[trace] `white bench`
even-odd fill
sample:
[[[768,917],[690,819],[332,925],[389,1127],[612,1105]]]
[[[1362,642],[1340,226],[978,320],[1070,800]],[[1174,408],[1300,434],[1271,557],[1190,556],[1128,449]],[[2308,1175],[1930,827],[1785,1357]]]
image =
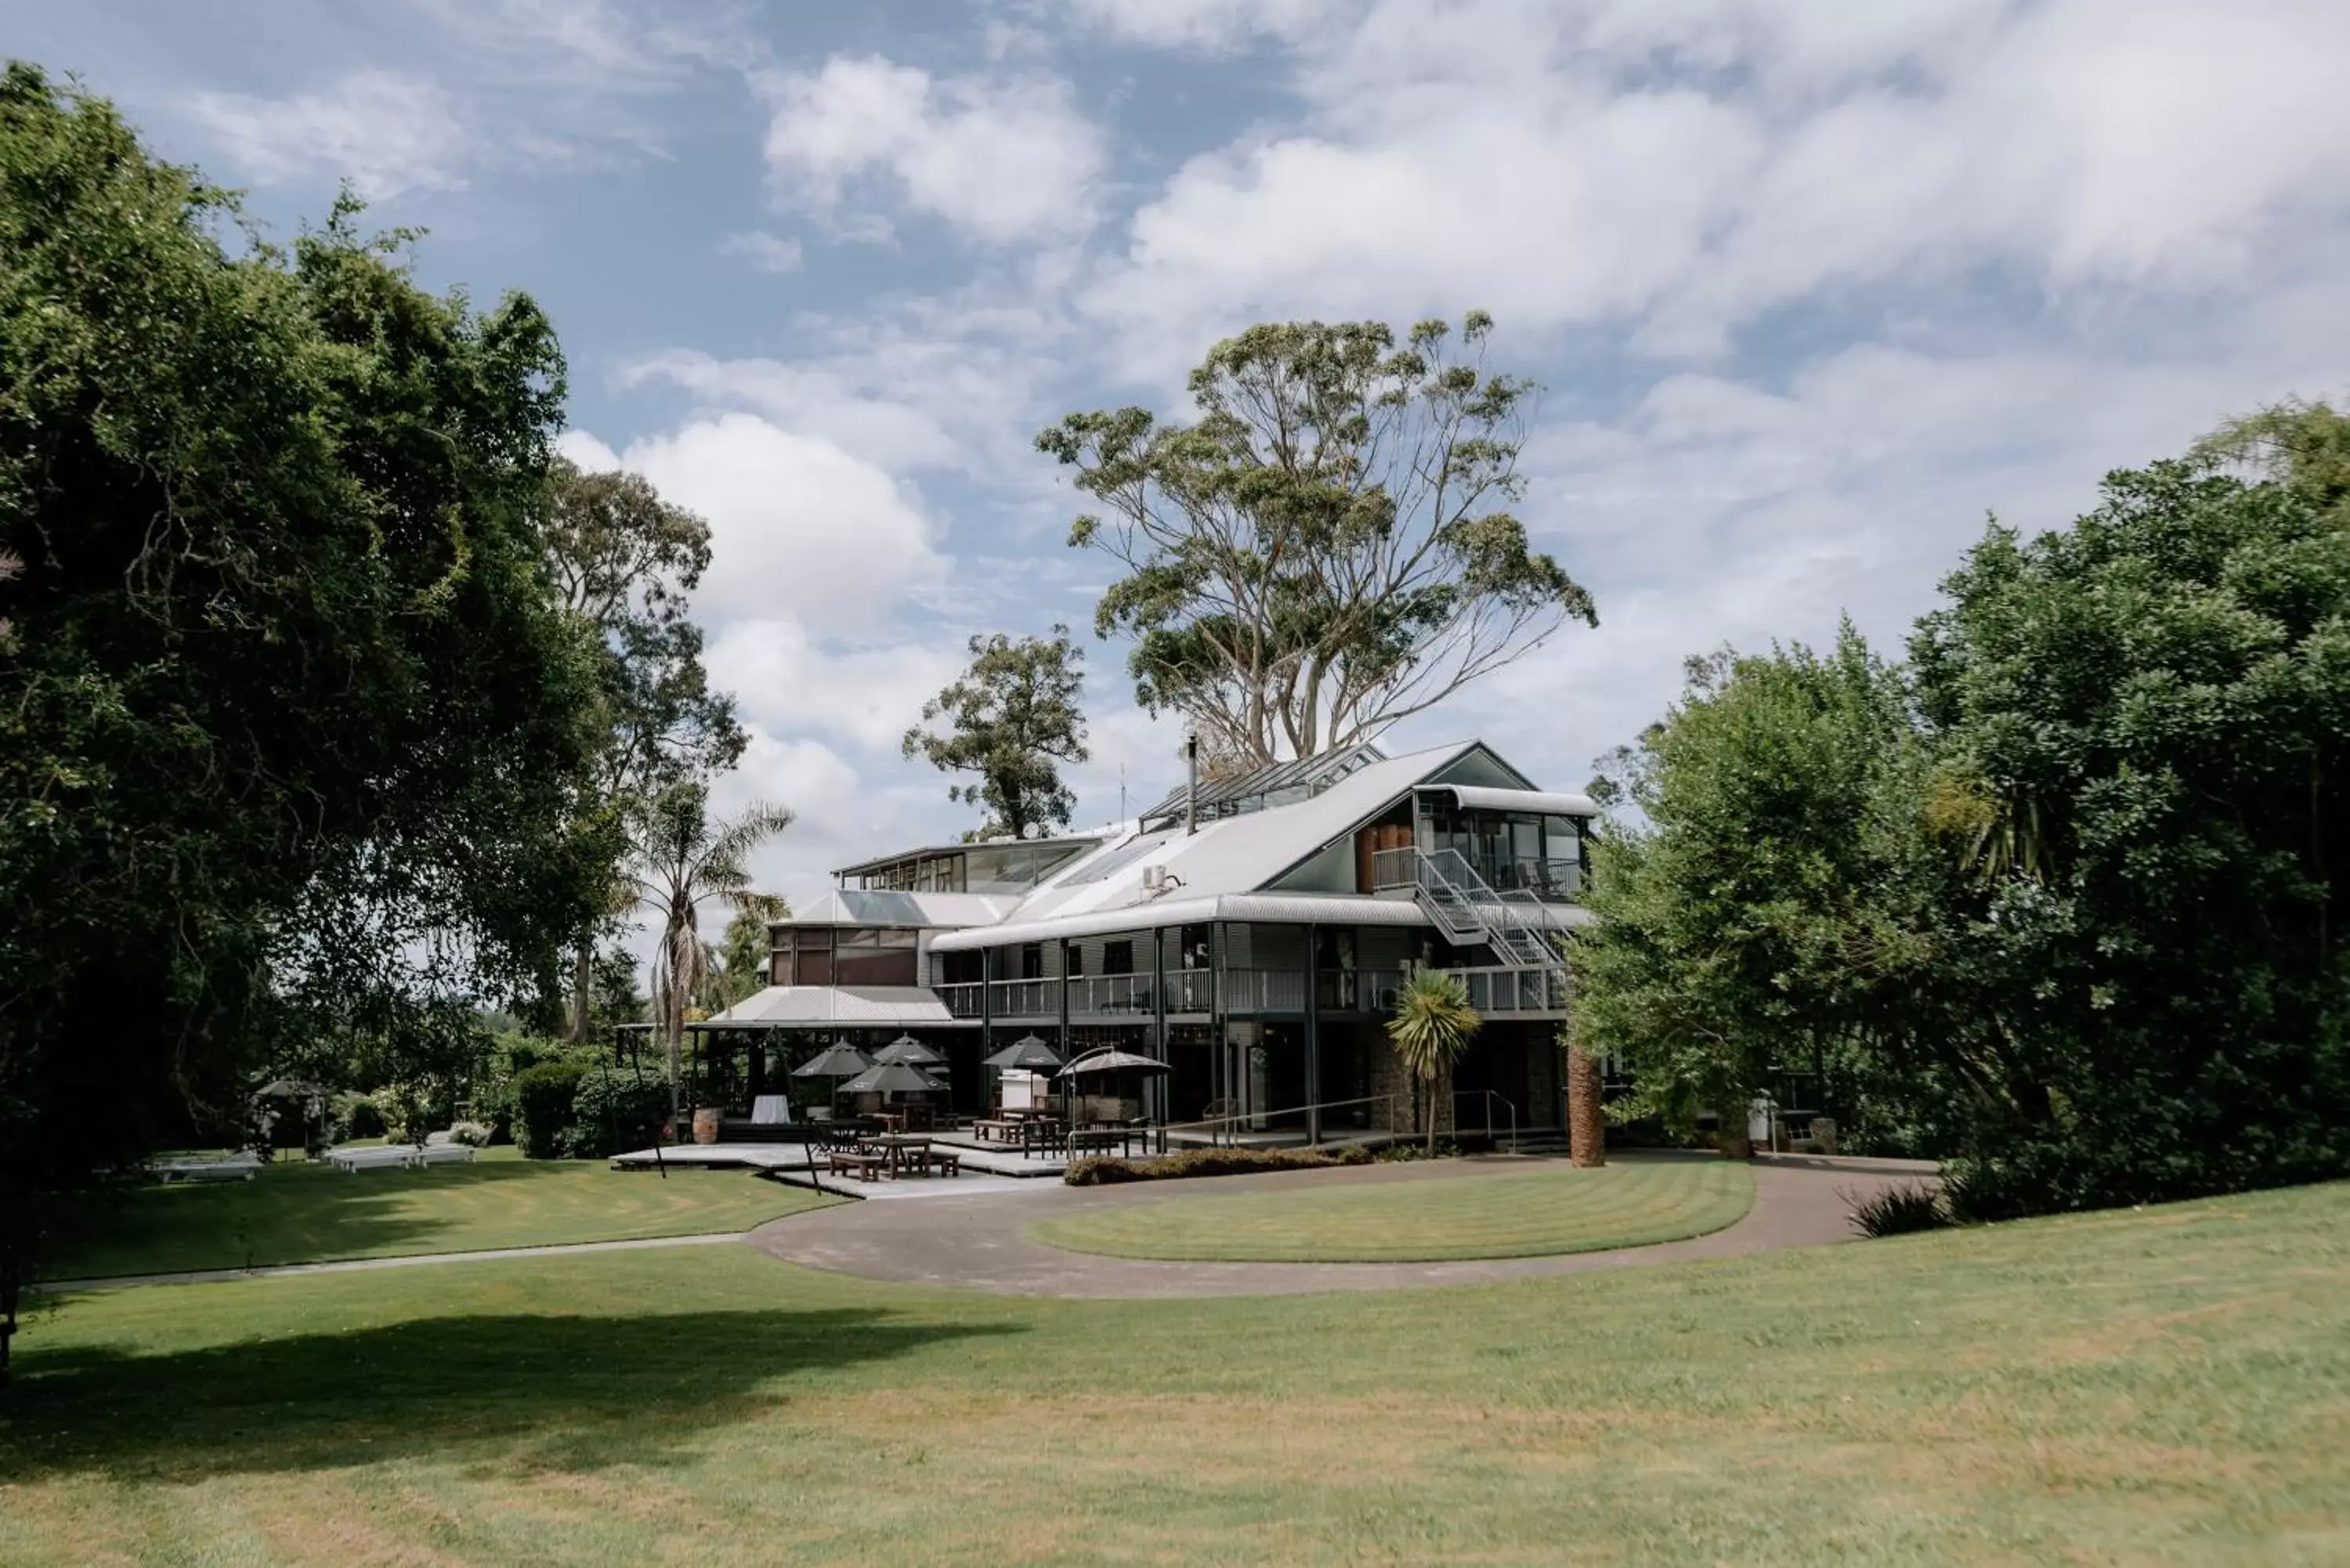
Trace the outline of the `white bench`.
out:
[[[413,1164],[419,1167],[447,1163],[472,1163],[477,1152],[473,1146],[451,1142],[436,1144],[431,1142],[421,1147],[409,1150]]]
[[[151,1168],[153,1175],[161,1181],[185,1180],[199,1181],[241,1179],[250,1180],[256,1177],[262,1162],[249,1152],[223,1158],[182,1159],[161,1162]]]
[[[404,1144],[329,1150],[325,1157],[328,1161],[347,1173],[355,1173],[360,1170],[405,1167],[411,1163],[416,1151]]]

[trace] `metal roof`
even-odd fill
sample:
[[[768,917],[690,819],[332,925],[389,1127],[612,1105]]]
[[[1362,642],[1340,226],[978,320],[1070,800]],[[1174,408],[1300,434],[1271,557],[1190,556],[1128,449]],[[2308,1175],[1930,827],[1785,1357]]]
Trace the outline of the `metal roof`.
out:
[[[854,1027],[977,1027],[977,1021],[954,1018],[931,989],[916,986],[771,986],[708,1019],[685,1025],[688,1029],[703,1030],[744,1027],[795,1027],[833,1025]]]
[[[1346,776],[1372,763],[1385,760],[1384,753],[1375,745],[1366,742],[1202,783],[1194,797],[1189,785],[1180,786],[1155,806],[1140,814],[1138,825],[1145,829],[1179,825],[1185,819],[1188,805],[1198,818],[1209,819],[1248,810],[1270,809],[1316,794]]]
[[[935,951],[970,950],[1013,943],[1132,931],[1217,921],[1241,921],[1424,927],[1430,922],[1414,901],[1365,895],[1243,893],[1195,898],[1173,898],[1140,904],[944,934],[933,943]]]
[[[883,891],[833,888],[786,920],[768,922],[772,926],[827,926],[952,928],[989,924],[1000,919],[1019,901],[1017,894]]]
[[[908,860],[964,853],[976,848],[1017,845],[1044,849],[1056,846],[1080,846],[1099,842],[1104,836],[1100,830],[1044,838],[1025,839],[1008,836],[908,848],[872,857],[833,871],[835,877],[853,876],[886,867]]]

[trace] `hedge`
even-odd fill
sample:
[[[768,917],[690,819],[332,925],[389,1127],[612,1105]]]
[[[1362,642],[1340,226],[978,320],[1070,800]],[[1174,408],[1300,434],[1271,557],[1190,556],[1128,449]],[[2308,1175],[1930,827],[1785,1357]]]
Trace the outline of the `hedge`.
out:
[[[568,1154],[575,1116],[575,1096],[586,1070],[577,1064],[556,1061],[532,1066],[514,1075],[508,1085],[514,1101],[514,1138],[526,1158],[554,1158]]]
[[[1248,1174],[1269,1171],[1369,1164],[1373,1157],[1366,1147],[1353,1145],[1335,1152],[1308,1149],[1203,1148],[1188,1150],[1136,1163],[1118,1157],[1092,1157],[1074,1162],[1065,1174],[1065,1183],[1075,1186],[1107,1185],[1187,1178]]]

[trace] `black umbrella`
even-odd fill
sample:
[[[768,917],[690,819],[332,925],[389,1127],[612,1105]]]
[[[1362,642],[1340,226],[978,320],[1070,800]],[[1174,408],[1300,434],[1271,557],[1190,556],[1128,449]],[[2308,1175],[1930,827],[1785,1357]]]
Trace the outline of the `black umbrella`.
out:
[[[842,1092],[852,1094],[878,1093],[882,1094],[934,1092],[944,1089],[947,1085],[913,1065],[901,1062],[879,1063],[842,1085]]]
[[[924,1068],[944,1064],[948,1059],[941,1054],[908,1035],[903,1035],[874,1053],[872,1059],[877,1064],[900,1063]]]
[[[843,1039],[837,1042],[809,1062],[793,1070],[792,1076],[847,1078],[864,1072],[874,1064],[873,1061]]]
[[[1102,1049],[1074,1061],[1060,1070],[1055,1076],[1073,1077],[1121,1071],[1171,1072],[1170,1064],[1157,1059],[1115,1049]]]
[[[834,1080],[830,1098],[836,1099],[840,1092],[839,1081],[865,1072],[872,1066],[872,1061],[841,1038],[809,1062],[792,1070],[792,1077],[823,1077]]]
[[[1047,1072],[1059,1068],[1064,1060],[1038,1036],[1030,1034],[986,1057],[984,1064],[997,1068]]]

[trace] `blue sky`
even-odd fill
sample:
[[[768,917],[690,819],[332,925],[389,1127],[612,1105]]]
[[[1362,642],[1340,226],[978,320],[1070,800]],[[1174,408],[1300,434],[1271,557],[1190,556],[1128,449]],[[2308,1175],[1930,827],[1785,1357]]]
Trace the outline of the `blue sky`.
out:
[[[242,187],[266,226],[291,234],[351,178],[384,223],[426,227],[419,271],[432,286],[532,292],[555,315],[572,363],[572,454],[636,467],[712,520],[717,556],[701,600],[716,674],[740,695],[756,740],[728,801],[764,795],[801,813],[761,867],[770,883],[805,897],[832,865],[968,826],[939,777],[899,760],[895,740],[975,632],[1087,626],[1106,572],[1063,546],[1072,498],[1027,438],[1066,410],[1138,401],[1180,413],[1181,374],[1219,337],[1261,319],[1497,316],[1493,359],[1546,389],[1527,450],[1529,526],[1599,600],[1601,628],[1572,631],[1389,738],[1391,747],[1482,732],[1543,781],[1570,785],[1670,701],[1687,653],[1831,636],[1840,611],[1890,647],[1993,510],[2012,524],[2054,527],[2092,504],[2100,472],[2170,452],[2227,415],[2280,397],[2349,389],[2350,8],[2334,0],[997,0],[997,4],[650,5],[624,0],[0,1],[0,45],[114,98],[160,151]],[[1175,782],[1178,732],[1133,710],[1116,645],[1091,648],[1095,761],[1078,772],[1083,822],[1155,797]]]

